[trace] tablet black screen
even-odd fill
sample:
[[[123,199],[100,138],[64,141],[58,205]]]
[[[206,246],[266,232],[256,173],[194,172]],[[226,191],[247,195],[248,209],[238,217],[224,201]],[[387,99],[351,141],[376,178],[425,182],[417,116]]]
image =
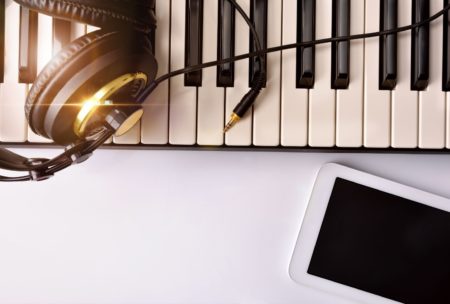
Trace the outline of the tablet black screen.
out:
[[[339,178],[337,178],[328,205],[308,270],[310,274],[404,303],[450,303],[450,213],[390,194]]]

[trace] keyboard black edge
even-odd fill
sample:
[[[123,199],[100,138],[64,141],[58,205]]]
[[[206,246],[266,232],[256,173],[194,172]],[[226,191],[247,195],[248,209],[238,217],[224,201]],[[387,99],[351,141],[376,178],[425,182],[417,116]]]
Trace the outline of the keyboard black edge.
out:
[[[179,151],[213,151],[256,152],[291,152],[314,153],[342,153],[346,154],[357,153],[388,154],[388,153],[397,154],[450,154],[450,149],[431,149],[409,148],[365,148],[361,147],[357,148],[350,148],[332,147],[328,148],[318,147],[287,147],[281,146],[273,147],[251,146],[204,146],[194,145],[190,146],[178,145],[149,145],[145,144],[131,145],[106,144],[99,149],[104,150],[155,150],[168,151],[172,150]],[[62,147],[53,144],[33,143],[0,143],[0,148],[29,149],[62,149]]]

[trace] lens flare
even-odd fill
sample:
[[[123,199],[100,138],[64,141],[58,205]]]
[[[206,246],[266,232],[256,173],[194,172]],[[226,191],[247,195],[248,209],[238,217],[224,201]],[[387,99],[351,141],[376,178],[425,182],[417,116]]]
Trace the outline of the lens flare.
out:
[[[147,81],[147,76],[142,73],[136,73],[132,74],[126,74],[119,77],[104,86],[99,90],[90,98],[87,99],[83,102],[74,124],[74,131],[78,136],[82,137],[86,131],[86,129],[89,124],[91,120],[95,115],[100,106],[112,106],[111,110],[113,109],[115,104],[113,104],[109,99],[110,95],[111,96],[122,88],[134,81],[140,81],[142,89],[146,85]]]

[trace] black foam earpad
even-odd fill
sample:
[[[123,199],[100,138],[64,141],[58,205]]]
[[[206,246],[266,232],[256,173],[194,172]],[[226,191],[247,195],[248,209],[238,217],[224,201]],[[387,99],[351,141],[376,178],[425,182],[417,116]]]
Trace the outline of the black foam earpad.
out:
[[[94,94],[106,84],[125,74],[141,72],[147,76],[148,81],[154,80],[157,70],[157,63],[151,51],[151,46],[148,36],[135,31],[123,32],[113,32],[101,30],[86,35],[74,41],[64,48],[41,72],[31,89],[27,98],[25,109],[29,124],[33,131],[42,136],[49,138],[62,145],[73,143],[78,138],[73,129],[73,125],[79,110],[79,104]],[[131,91],[124,95],[131,99],[137,92]],[[127,103],[134,100],[126,100]]]
[[[143,32],[148,33],[156,27],[155,4],[155,0],[14,0],[19,4],[42,13],[58,18],[85,23],[109,30],[124,30],[131,29]]]

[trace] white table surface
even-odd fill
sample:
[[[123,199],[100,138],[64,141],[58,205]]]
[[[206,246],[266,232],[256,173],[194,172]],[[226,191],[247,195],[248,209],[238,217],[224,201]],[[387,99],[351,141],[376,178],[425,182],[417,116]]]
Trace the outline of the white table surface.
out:
[[[318,169],[326,162],[337,162],[450,198],[450,155],[351,154],[181,151],[133,151],[101,150],[88,163],[69,169],[46,183],[0,184],[0,303],[209,303],[287,303],[352,303],[351,301],[298,285],[288,276],[288,267],[307,202]],[[56,151],[26,151],[27,156],[53,155]]]

